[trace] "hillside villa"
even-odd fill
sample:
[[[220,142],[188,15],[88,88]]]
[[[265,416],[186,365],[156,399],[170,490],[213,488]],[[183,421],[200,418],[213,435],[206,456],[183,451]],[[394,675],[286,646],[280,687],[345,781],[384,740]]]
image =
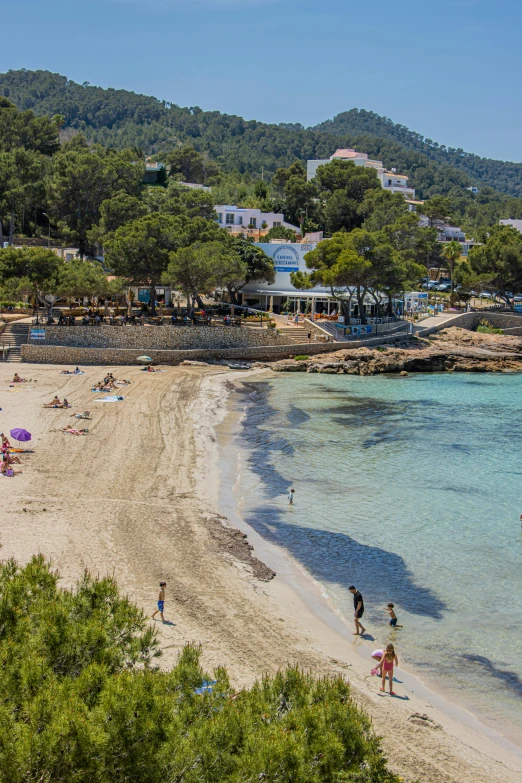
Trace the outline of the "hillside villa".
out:
[[[271,212],[267,213],[255,208],[243,208],[231,205],[215,205],[216,216],[217,223],[235,236],[240,234],[251,237],[258,241],[272,228],[283,227],[291,230],[298,234],[300,233],[300,228],[285,221],[284,214]]]
[[[369,159],[368,154],[351,149],[338,149],[330,158],[326,159],[307,160],[307,180],[310,181],[316,176],[318,168],[335,160],[342,160],[351,161],[354,165],[375,170],[382,187],[392,193],[401,193],[409,203],[411,211],[416,211],[416,207],[424,202],[415,201],[415,189],[408,186],[408,176],[400,174],[393,168],[388,172],[381,161]]]

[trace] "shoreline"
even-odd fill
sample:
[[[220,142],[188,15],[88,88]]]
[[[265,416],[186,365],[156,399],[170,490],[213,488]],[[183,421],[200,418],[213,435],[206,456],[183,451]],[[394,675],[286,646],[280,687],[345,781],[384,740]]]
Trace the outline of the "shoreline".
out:
[[[162,669],[170,669],[184,645],[190,641],[202,646],[202,666],[209,672],[224,664],[235,687],[249,686],[262,676],[294,663],[320,677],[340,674],[350,679],[355,699],[371,718],[392,770],[409,783],[516,783],[522,772],[522,755],[496,743],[484,731],[471,729],[424,698],[425,690],[404,701],[379,694],[377,684],[369,675],[369,648],[348,629],[322,595],[319,586],[281,551],[249,529],[249,543],[233,531],[241,525],[233,495],[225,502],[227,487],[233,489],[237,462],[225,463],[220,450],[227,430],[237,432],[233,417],[229,418],[232,391],[244,379],[263,376],[264,370],[245,374],[214,366],[168,367],[163,374],[145,374],[135,367],[86,367],[84,376],[60,376],[61,366],[23,364],[24,374],[36,380],[13,394],[6,386],[14,365],[5,364],[0,371],[0,402],[3,431],[22,424],[32,432],[34,453],[23,457],[23,474],[3,483],[4,512],[0,518],[0,556],[24,563],[40,551],[61,573],[61,584],[71,587],[87,568],[95,574],[114,576],[121,589],[150,616],[155,607],[158,581],[167,580],[166,624],[155,623],[162,656],[158,662]],[[111,368],[118,377],[131,379],[123,402],[112,405],[96,405],[90,386]],[[60,431],[75,410],[92,410],[88,438],[73,438]],[[256,578],[252,555],[274,568],[278,575],[269,582]],[[75,406],[71,412],[41,408],[55,394],[68,397]],[[400,669],[399,695],[407,691],[408,674]],[[430,721],[417,717],[429,713]]]
[[[313,628],[312,637],[323,638],[339,658],[330,659],[335,663],[348,666],[355,678],[349,677],[352,686],[363,700],[363,708],[367,709],[368,686],[376,685],[377,679],[367,675],[372,665],[371,652],[375,645],[353,637],[351,626],[333,604],[325,586],[311,576],[308,571],[280,546],[268,541],[244,520],[235,482],[241,469],[237,463],[245,454],[235,441],[238,428],[249,412],[245,393],[239,391],[240,377],[228,395],[228,410],[220,424],[215,427],[222,477],[219,499],[219,509],[231,524],[246,534],[254,549],[254,554],[276,572],[276,580],[283,585],[281,600],[288,600],[288,590],[302,603],[306,616],[302,618],[309,628]],[[522,747],[485,722],[467,706],[454,701],[455,696],[449,688],[434,689],[432,685],[423,681],[418,671],[400,666],[401,692],[407,691],[411,711],[420,716],[422,709],[429,719],[426,723],[433,722],[478,751],[484,752],[483,740],[493,743],[496,761],[504,761],[505,751],[522,763]],[[316,648],[325,655],[325,645],[315,644]],[[466,731],[473,732],[473,736],[462,736]],[[247,383],[254,373],[248,373]],[[418,717],[419,726],[425,721]],[[266,371],[260,374],[266,377]]]

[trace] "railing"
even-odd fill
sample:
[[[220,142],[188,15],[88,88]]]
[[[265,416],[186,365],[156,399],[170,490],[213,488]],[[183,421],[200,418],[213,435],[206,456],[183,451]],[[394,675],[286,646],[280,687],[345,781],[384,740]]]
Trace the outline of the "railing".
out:
[[[322,325],[323,331],[332,336],[336,342],[344,342],[354,340],[364,340],[387,336],[402,332],[408,333],[409,324],[405,321],[398,321],[392,318],[385,324],[381,318],[379,323],[368,323],[365,325],[360,325],[360,319],[352,319],[350,324],[340,328],[332,323],[326,323]],[[365,331],[366,326],[372,327],[371,332],[362,331],[358,333],[346,335],[342,333],[343,328],[354,327]],[[379,326],[386,327],[379,330]],[[359,324],[354,322],[359,320]],[[395,322],[395,326],[391,325]]]

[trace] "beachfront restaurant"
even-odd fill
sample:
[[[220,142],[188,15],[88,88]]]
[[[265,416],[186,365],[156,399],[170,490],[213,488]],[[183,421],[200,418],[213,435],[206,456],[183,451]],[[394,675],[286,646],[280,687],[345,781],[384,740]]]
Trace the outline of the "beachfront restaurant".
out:
[[[251,283],[243,287],[241,292],[243,305],[279,314],[288,313],[298,313],[312,317],[316,315],[334,320],[339,317],[339,303],[332,293],[330,288],[319,286],[304,290],[298,290],[291,283],[291,272],[309,272],[305,260],[306,254],[315,248],[317,244],[293,243],[283,243],[274,241],[269,243],[254,243],[260,248],[273,260],[276,276],[273,284],[260,283]],[[374,299],[368,295],[365,300],[366,316],[370,318],[376,315],[376,304]],[[355,296],[351,300],[350,319],[360,320],[358,303]],[[383,299],[383,309],[386,303]]]
[[[260,287],[254,292],[242,291],[242,304],[252,308],[272,312],[276,314],[293,314],[298,313],[312,317],[316,316],[331,319],[339,318],[340,310],[338,299],[325,289],[316,289],[298,290],[292,287],[292,290],[276,290]],[[374,299],[368,296],[365,300],[366,317],[372,317],[376,316],[376,304]],[[356,320],[360,319],[359,309],[357,301],[353,296],[351,303],[350,318]],[[382,308],[387,304],[383,301]]]

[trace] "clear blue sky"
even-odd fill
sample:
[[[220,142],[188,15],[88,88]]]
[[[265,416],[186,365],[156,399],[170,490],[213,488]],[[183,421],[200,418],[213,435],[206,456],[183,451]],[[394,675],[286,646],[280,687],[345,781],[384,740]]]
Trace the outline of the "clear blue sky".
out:
[[[522,7],[514,0],[394,0],[369,0],[355,4],[349,0],[0,0],[1,37],[0,70],[24,68],[56,71],[76,81],[146,93],[183,105],[221,111],[270,122],[299,122],[310,126],[353,107],[376,111],[439,142],[495,158],[522,161],[521,137]]]

